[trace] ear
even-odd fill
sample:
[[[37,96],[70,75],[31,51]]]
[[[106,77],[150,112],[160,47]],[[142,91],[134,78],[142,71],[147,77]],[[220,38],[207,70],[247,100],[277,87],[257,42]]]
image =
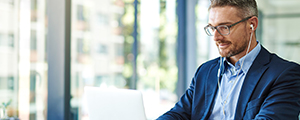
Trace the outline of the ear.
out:
[[[252,31],[255,31],[257,29],[258,25],[258,18],[255,16],[254,16],[248,20],[249,22],[248,21],[249,25],[249,29]],[[252,24],[252,28],[251,26]]]

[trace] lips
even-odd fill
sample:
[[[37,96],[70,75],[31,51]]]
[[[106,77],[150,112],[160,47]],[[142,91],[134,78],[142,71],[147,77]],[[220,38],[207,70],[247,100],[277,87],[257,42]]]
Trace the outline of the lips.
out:
[[[218,45],[219,49],[225,49],[231,45],[231,42],[219,42]]]

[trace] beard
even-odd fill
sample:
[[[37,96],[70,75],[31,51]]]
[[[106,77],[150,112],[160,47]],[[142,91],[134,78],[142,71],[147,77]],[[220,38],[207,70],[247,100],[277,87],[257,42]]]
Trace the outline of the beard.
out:
[[[238,43],[239,42],[235,42],[233,43],[229,41],[223,40],[222,40],[217,43],[217,45],[221,43],[225,43],[230,44],[230,47],[224,50],[222,50],[218,47],[219,54],[223,57],[227,57],[228,58],[236,55],[241,53],[246,50],[249,40],[247,40],[246,36],[245,36],[242,41]]]

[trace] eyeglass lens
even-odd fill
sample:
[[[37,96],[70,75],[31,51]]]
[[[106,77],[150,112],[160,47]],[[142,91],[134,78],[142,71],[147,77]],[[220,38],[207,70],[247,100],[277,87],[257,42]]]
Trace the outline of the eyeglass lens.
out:
[[[216,29],[221,35],[228,35],[230,31],[229,30],[228,26],[224,25],[219,25],[221,26],[214,27],[210,26],[206,27],[206,31],[205,29],[206,33],[210,36],[214,36],[213,35]]]

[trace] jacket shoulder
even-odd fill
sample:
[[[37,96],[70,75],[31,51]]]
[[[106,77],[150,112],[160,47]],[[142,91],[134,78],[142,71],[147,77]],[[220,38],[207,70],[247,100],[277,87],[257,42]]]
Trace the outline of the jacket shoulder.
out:
[[[220,57],[213,59],[206,62],[201,65],[202,66],[209,66],[217,64],[219,64],[220,58]]]
[[[205,71],[209,70],[212,66],[215,66],[219,64],[220,57],[213,59],[206,62],[200,65],[197,70],[196,73],[200,73],[198,72],[204,70]]]

